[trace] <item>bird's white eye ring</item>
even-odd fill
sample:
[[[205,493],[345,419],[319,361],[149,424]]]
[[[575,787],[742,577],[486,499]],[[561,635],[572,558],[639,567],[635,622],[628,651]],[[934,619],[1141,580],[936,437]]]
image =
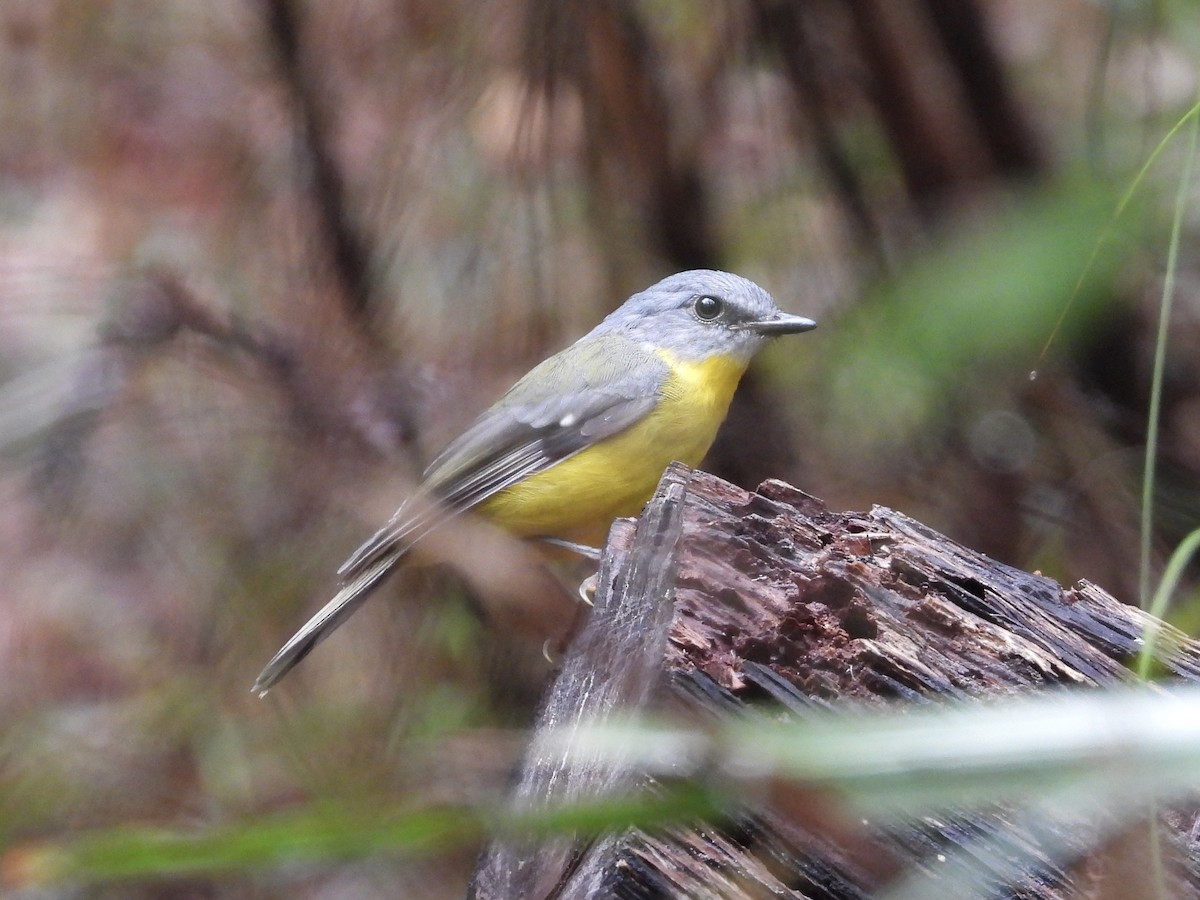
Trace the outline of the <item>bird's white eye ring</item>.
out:
[[[719,298],[709,295],[704,295],[699,297],[694,301],[693,308],[695,313],[700,320],[710,321],[715,319],[720,316],[724,308],[724,304]]]

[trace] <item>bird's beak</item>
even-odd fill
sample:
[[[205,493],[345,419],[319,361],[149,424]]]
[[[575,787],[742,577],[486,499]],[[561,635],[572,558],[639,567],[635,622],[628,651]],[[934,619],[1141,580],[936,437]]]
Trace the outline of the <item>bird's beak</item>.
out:
[[[764,320],[739,323],[739,329],[753,331],[764,336],[772,336],[805,332],[817,328],[817,323],[809,318],[783,313],[777,313],[774,317]]]

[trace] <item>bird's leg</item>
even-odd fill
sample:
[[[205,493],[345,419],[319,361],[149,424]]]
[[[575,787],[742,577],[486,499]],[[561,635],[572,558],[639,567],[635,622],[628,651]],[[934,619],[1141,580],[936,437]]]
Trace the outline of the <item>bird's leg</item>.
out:
[[[601,550],[590,546],[556,537],[546,536],[540,536],[537,540],[576,554],[594,562],[599,561],[601,554]],[[582,581],[577,588],[578,597],[589,607],[593,606],[593,599],[596,590],[597,574],[593,573]]]
[[[599,561],[601,554],[601,549],[559,538],[548,536],[541,536],[536,539],[541,541],[568,551],[593,561]]]

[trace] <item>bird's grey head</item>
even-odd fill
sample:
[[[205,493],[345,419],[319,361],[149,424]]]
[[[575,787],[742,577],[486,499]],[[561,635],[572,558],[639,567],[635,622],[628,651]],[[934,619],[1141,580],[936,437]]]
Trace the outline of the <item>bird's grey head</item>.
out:
[[[654,344],[685,360],[702,360],[716,353],[729,354],[748,361],[772,336],[805,331],[817,326],[812,320],[783,313],[768,293],[752,281],[730,273],[712,270],[691,270],[672,275],[631,297],[596,328],[595,333],[619,333],[632,339]]]

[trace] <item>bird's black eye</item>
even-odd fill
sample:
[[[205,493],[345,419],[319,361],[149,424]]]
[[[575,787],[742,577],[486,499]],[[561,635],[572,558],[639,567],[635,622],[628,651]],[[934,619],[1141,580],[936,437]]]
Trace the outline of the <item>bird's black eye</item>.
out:
[[[705,295],[697,298],[694,302],[694,310],[697,317],[703,320],[710,321],[715,319],[720,316],[724,308],[723,302],[717,297]]]

